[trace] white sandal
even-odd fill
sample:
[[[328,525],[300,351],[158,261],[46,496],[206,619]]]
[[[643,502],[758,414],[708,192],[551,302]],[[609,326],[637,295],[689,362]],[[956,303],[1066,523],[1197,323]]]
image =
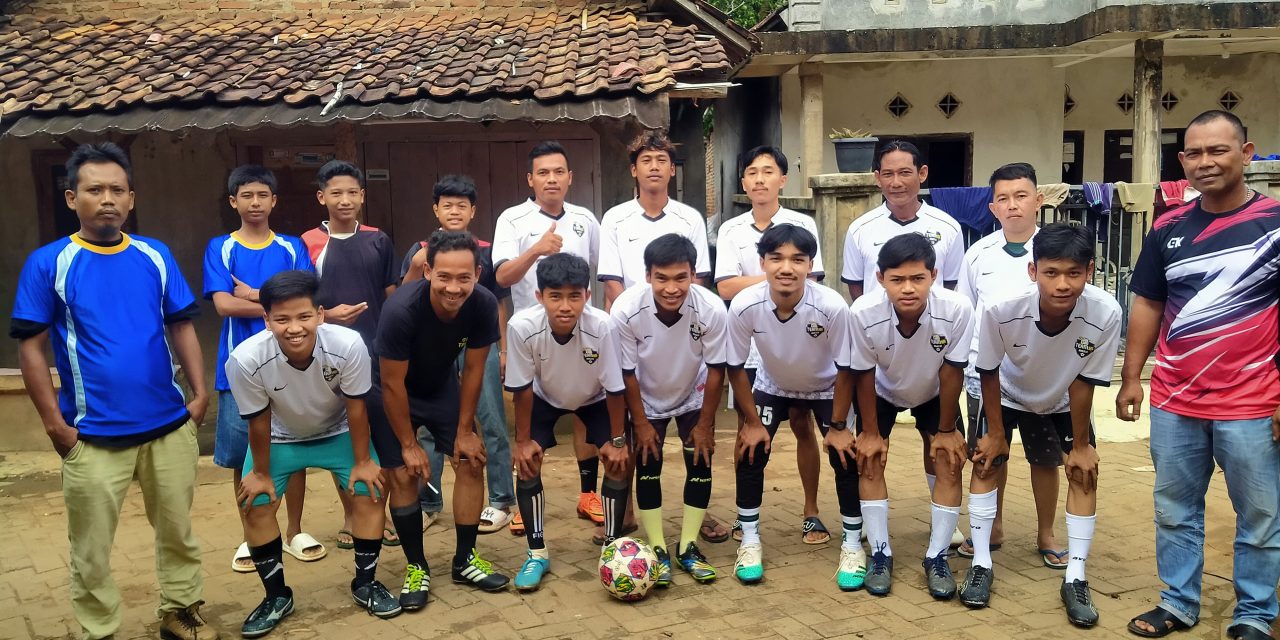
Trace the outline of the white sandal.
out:
[[[234,571],[240,573],[253,573],[256,569],[252,561],[252,557],[247,542],[242,542],[237,549],[233,557],[231,566]],[[246,559],[250,561],[246,564],[241,564],[240,561]]]
[[[508,526],[514,517],[509,511],[501,510],[491,506],[486,506],[480,516],[479,533],[487,534],[500,531]]]
[[[283,551],[297,559],[304,562],[311,562],[319,560],[327,555],[327,548],[313,537],[306,533],[299,533],[290,540],[287,544],[283,545]],[[318,548],[318,550],[312,550]]]

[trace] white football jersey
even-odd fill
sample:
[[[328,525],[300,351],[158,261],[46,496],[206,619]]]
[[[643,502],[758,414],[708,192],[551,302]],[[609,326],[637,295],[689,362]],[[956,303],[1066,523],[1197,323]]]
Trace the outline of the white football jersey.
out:
[[[767,281],[747,287],[734,297],[729,310],[729,366],[744,366],[753,340],[761,360],[754,387],[772,395],[804,399],[832,399],[837,368],[849,369],[849,310],[840,294],[823,285],[806,280],[804,292],[791,317],[783,321],[775,313],[777,306],[771,298]]]
[[[1024,292],[1035,286],[1028,273],[1028,267],[1032,262],[1032,253],[1034,236],[1025,243],[1022,256],[1009,253],[1003,230],[997,230],[976,242],[966,251],[956,291],[966,296],[974,307],[978,318],[986,308],[995,301],[1006,299]],[[979,332],[974,330],[969,357],[969,365],[966,369],[965,388],[968,393],[976,397],[980,396],[980,379],[973,365],[977,355],[979,340]]]
[[[763,230],[756,228],[751,210],[722,223],[717,233],[717,254],[714,280],[718,282],[731,277],[763,275],[757,245],[767,227]],[[776,224],[791,224],[803,227],[811,233],[818,242],[817,254],[814,258],[811,275],[820,280],[823,275],[821,241],[814,219],[810,216],[781,207],[770,221],[770,227]]]
[[[577,255],[585,259],[594,271],[598,260],[600,228],[597,220],[588,209],[565,202],[559,219],[543,212],[533,199],[529,199],[505,210],[496,221],[491,255],[495,270],[504,262],[518,257],[539,241],[552,224],[557,224],[555,233],[563,239],[561,252]],[[536,261],[522,279],[510,287],[514,310],[519,311],[537,304],[535,293],[537,289],[536,271],[537,265]]]
[[[711,274],[705,219],[701,213],[689,206],[674,200],[669,200],[658,218],[649,217],[636,198],[614,206],[602,218],[598,280],[620,280],[627,289],[645,281],[644,251],[651,241],[663,235],[676,233],[690,240],[696,249],[695,275],[703,277]]]
[[[877,261],[881,247],[890,239],[906,233],[918,233],[930,241],[936,252],[936,267],[943,282],[954,282],[958,280],[964,253],[964,243],[960,225],[947,213],[923,202],[914,220],[904,223],[893,217],[885,203],[857,218],[850,224],[845,237],[842,279],[845,283],[861,282],[864,294],[875,292],[881,288],[876,276],[878,270]]]
[[[569,341],[562,345],[555,338],[549,326],[545,310],[540,304],[515,313],[509,320],[507,334],[508,354],[505,383],[507,390],[514,392],[532,386],[534,392],[552,406],[569,411],[603,400],[606,393],[621,393],[624,389],[619,361],[619,346],[608,313],[586,305]]]

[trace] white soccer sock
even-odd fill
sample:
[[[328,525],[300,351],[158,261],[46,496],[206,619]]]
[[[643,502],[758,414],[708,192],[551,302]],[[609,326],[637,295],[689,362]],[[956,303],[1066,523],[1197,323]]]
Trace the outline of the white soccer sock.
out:
[[[529,549],[529,553],[533,558],[549,560],[549,550],[545,547],[541,549]]]
[[[925,476],[930,493],[932,497],[936,482],[936,475],[932,474],[926,473]]]
[[[892,551],[889,545],[888,520],[888,499],[882,500],[864,500],[860,501],[863,516],[867,533],[868,544],[872,552],[881,552],[888,556],[892,556]]]
[[[969,511],[974,554],[972,565],[992,569],[992,561],[990,553],[990,547],[991,531],[997,511],[997,488],[986,494],[970,494]]]
[[[1066,513],[1065,517],[1069,542],[1069,559],[1064,579],[1068,582],[1086,579],[1085,566],[1096,524],[1096,515],[1082,516]]]
[[[929,545],[925,555],[926,558],[932,558],[949,549],[952,534],[957,525],[960,511],[960,506],[946,506],[932,503],[931,512],[931,518],[932,522]]]
[[[741,544],[760,544],[759,529],[759,520],[760,508],[748,509],[738,508],[738,519],[742,529],[743,533]]]
[[[854,552],[861,550],[861,534],[863,527],[863,518],[859,516],[842,516],[842,527],[843,531],[842,542],[842,549],[847,551]]]

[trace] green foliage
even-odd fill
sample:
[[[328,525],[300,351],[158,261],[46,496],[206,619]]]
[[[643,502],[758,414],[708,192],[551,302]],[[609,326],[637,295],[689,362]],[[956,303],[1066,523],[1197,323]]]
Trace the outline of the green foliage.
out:
[[[786,4],[786,0],[706,0],[712,5],[724,12],[735,22],[744,27],[749,28],[755,25],[772,12]]]

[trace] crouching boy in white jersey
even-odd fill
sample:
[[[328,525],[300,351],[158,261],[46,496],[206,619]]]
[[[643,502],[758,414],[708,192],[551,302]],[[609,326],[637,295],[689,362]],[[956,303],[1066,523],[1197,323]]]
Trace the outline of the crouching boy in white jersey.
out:
[[[686,472],[684,488],[684,516],[676,552],[680,567],[698,582],[711,582],[717,575],[695,544],[711,495],[711,456],[714,450],[715,417],[723,387],[726,352],[727,312],[717,295],[694,283],[698,253],[692,241],[673,232],[654,239],[644,250],[645,281],[622,292],[613,302],[611,313],[621,349],[621,363],[634,436],[637,462],[636,495],[638,517],[664,568],[656,585],[667,586],[671,583],[670,559],[662,524],[662,446],[670,422],[674,417],[683,449]]]
[[[1008,457],[1010,430],[1015,424],[1021,431],[1024,445],[1065,456],[1065,469],[1069,486],[1066,508],[1069,560],[1060,593],[1071,623],[1088,628],[1098,621],[1085,575],[1085,564],[1094,530],[1099,459],[1095,449],[1091,415],[1094,386],[1109,386],[1120,339],[1121,308],[1109,293],[1087,283],[1094,269],[1094,243],[1087,229],[1056,223],[1043,227],[1035,237],[1032,263],[1027,270],[1037,286],[1024,293],[992,304],[981,313],[979,349],[975,366],[981,376],[984,419],[972,459],[980,478],[993,478],[1000,463]],[[995,512],[995,490],[980,496],[971,488],[970,511],[975,554],[973,566],[961,589],[962,601],[971,606],[985,606],[991,583],[989,528]]]
[[[355,575],[350,587],[355,601],[374,615],[387,619],[402,612],[398,600],[374,577],[382,544],[384,512],[378,496],[382,494],[381,468],[370,450],[370,433],[364,397],[371,388],[370,354],[358,332],[338,325],[322,323],[322,311],[315,301],[320,281],[314,272],[293,270],[272,275],[258,291],[267,329],[241,342],[230,354],[225,367],[232,393],[249,427],[249,445],[238,497],[244,511],[245,539],[267,595],[242,625],[242,637],[251,638],[266,635],[294,610],[293,593],[284,580],[281,537],[275,515],[291,475],[311,467],[331,471],[352,495]]]
[[[857,453],[861,507],[872,555],[864,586],[872,595],[887,595],[891,588],[893,557],[888,534],[888,489],[884,475],[888,454],[888,440],[898,413],[909,409],[929,444],[938,478],[932,489],[932,529],[924,563],[930,594],[939,599],[952,599],[957,589],[948,564],[948,547],[958,519],[961,500],[961,471],[968,452],[963,434],[959,429],[959,400],[973,327],[973,310],[966,297],[934,284],[937,278],[936,255],[930,241],[920,234],[908,233],[889,239],[879,251],[876,278],[881,286],[858,298],[851,307],[850,365],[854,372],[857,415]]]
[[[833,468],[845,533],[837,579],[842,590],[860,588],[865,572],[865,558],[860,541],[861,518],[858,514],[858,482],[854,456],[854,439],[845,424],[852,397],[852,374],[848,368],[848,309],[838,292],[807,279],[818,244],[811,232],[795,225],[776,225],[764,232],[756,246],[766,280],[745,288],[734,297],[729,312],[729,362],[731,383],[744,420],[739,432],[736,455],[737,514],[744,533],[735,564],[735,576],[745,584],[759,583],[764,578],[759,523],[764,487],[764,473],[774,435],[794,407],[812,414],[823,432]],[[744,369],[753,338],[761,360],[753,388]]]

